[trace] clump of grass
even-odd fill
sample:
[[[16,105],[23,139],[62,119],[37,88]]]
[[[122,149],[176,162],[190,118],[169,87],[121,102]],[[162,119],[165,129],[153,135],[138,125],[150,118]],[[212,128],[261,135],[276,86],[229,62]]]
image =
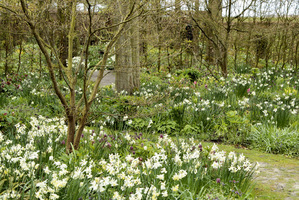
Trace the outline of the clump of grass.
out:
[[[299,132],[297,129],[287,128],[277,128],[276,126],[264,125],[256,125],[258,126],[253,126],[252,129],[251,133],[248,139],[251,143],[251,145],[255,148],[257,148],[270,153],[279,154],[285,154],[291,156],[295,156],[295,157],[299,155]]]

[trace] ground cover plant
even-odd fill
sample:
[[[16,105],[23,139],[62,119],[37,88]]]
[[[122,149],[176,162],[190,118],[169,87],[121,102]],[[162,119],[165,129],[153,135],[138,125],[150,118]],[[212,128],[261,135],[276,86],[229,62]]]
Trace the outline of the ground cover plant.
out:
[[[101,98],[101,102],[96,109],[102,111],[98,120],[110,127],[121,129],[132,129],[137,131],[163,133],[172,135],[191,136],[205,140],[230,143],[250,147],[260,148],[271,153],[280,153],[296,157],[298,156],[298,110],[298,73],[288,68],[282,71],[272,68],[267,70],[259,69],[253,69],[247,73],[240,74],[236,73],[229,74],[227,79],[209,77],[204,73],[195,81],[186,73],[174,74],[162,73],[150,75],[143,74],[143,83],[140,90],[136,91],[133,96],[128,97],[121,93],[117,94],[112,92],[112,87],[105,88]]]
[[[298,156],[298,100],[296,74],[288,69],[278,73],[274,69],[265,72],[229,75],[227,79],[207,77],[205,72],[195,80],[186,73],[175,74],[163,73],[143,74],[141,88],[131,96],[127,96],[125,92],[117,93],[112,85],[101,88],[92,109],[87,128],[81,137],[82,142],[79,150],[68,155],[64,153],[67,125],[45,75],[42,83],[38,74],[32,73],[26,74],[18,86],[10,90],[3,90],[0,95],[3,99],[1,110],[1,197],[9,199],[21,198],[28,199],[98,199],[102,198],[121,199],[207,199],[212,198],[247,199],[254,198],[252,177],[257,169],[256,163],[252,163],[241,154],[220,151],[216,145],[206,146],[197,141],[209,141],[229,143],[250,148],[255,148],[272,153],[279,153],[294,157]],[[272,87],[261,88],[260,81],[267,73],[274,76],[263,84],[272,83]],[[288,74],[282,84],[280,74]],[[2,80],[3,85],[8,83]]]
[[[118,133],[108,134],[101,128],[97,130],[87,130],[82,137],[82,146],[80,150],[68,155],[64,153],[64,146],[66,137],[67,127],[63,119],[38,116],[30,119],[28,127],[19,123],[15,125],[15,132],[8,134],[1,133],[0,137],[1,157],[1,198],[6,199],[102,199],[181,199],[208,198],[211,194],[215,197],[244,198],[249,198],[253,173],[257,170],[257,166],[248,161],[244,156],[231,152],[227,155],[224,151],[220,151],[216,145],[206,147],[196,142],[192,138],[188,140],[180,139],[176,141],[170,138],[166,134],[162,134],[157,138],[149,140],[141,134]]]

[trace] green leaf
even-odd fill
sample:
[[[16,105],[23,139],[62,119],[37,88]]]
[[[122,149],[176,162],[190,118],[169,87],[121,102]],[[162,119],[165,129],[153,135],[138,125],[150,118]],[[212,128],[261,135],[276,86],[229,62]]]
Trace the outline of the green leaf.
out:
[[[2,191],[3,184],[4,184],[7,179],[4,179],[0,181],[0,191]]]

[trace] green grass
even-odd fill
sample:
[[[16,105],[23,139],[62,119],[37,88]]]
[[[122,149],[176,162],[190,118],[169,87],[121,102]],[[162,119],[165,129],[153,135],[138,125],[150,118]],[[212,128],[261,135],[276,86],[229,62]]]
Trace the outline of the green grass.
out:
[[[261,165],[261,173],[256,177],[255,181],[254,196],[256,196],[256,199],[275,199],[279,200],[284,199],[299,199],[299,189],[298,185],[299,179],[299,170],[298,172],[299,164],[299,159],[293,158],[289,158],[285,156],[265,153],[256,150],[252,150],[244,148],[239,148],[230,145],[218,144],[219,149],[226,151],[234,151],[238,153],[242,153],[253,162],[259,162]],[[203,142],[203,145],[213,145],[213,143],[207,142]]]

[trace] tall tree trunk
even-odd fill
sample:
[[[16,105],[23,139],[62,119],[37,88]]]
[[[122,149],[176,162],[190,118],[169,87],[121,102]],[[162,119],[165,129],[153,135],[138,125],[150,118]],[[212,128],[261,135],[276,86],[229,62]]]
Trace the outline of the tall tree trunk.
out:
[[[197,59],[195,59],[199,57],[199,33],[200,35],[199,29],[195,28],[192,28],[193,37],[192,44],[192,51],[193,51],[191,55],[192,55],[192,63],[195,64],[196,64]],[[195,12],[196,16],[199,16],[199,4],[200,6],[199,0],[195,0]],[[192,26],[195,27],[195,26],[196,25]]]
[[[247,41],[246,46],[246,56],[245,61],[246,65],[249,65],[249,61],[250,55],[249,56],[250,52],[251,42],[252,32],[252,28],[249,28],[249,32]],[[255,26],[255,24],[252,25]]]
[[[127,24],[126,25],[123,34],[121,35],[116,43],[116,65],[115,69],[116,73],[115,85],[118,92],[125,91],[129,94],[132,94],[135,90],[139,88],[140,64],[139,55],[140,57],[139,48],[139,25],[138,18],[136,18]],[[131,9],[133,5],[132,2],[123,1],[122,5],[118,5],[120,6],[119,10],[122,11],[119,13],[127,13],[128,9]]]
[[[7,13],[6,12],[3,16],[4,25],[6,28],[4,32],[5,42],[4,40],[5,54],[5,68],[4,66],[5,75],[8,75],[10,72],[9,68],[10,66],[10,53],[12,49],[12,41],[10,31],[11,26],[10,25],[10,15]]]
[[[209,37],[211,38],[215,37],[213,35],[215,34],[210,26],[214,27],[218,26],[214,24],[219,24],[222,16],[222,0],[209,0],[207,5],[210,21],[211,24],[207,24],[207,30],[206,32]],[[207,60],[209,64],[215,64],[215,57],[216,59],[215,50],[216,52],[213,42],[209,40],[207,40],[206,53],[206,60]]]
[[[128,26],[127,25],[124,31],[124,32],[116,43],[116,63],[115,70],[116,72],[115,85],[118,92],[125,91],[129,93],[129,94],[133,92],[133,77],[132,58],[131,47],[130,42]]]
[[[9,73],[9,47],[7,43],[9,41],[5,41],[6,45],[5,43],[5,75],[6,77]]]
[[[58,40],[59,54],[59,58],[61,61],[63,66],[67,67],[68,51],[68,39],[67,32],[69,23],[70,13],[70,3],[66,4],[62,1],[63,2],[59,2],[57,8],[57,14],[58,22],[61,28],[59,31]],[[63,70],[61,65],[60,64],[58,69],[59,71],[59,79],[62,80],[63,74]]]
[[[140,25],[139,18],[135,18],[137,19],[132,20],[130,27],[131,37],[131,46],[132,60],[133,78],[132,83],[133,81],[133,90],[135,90],[139,89],[140,85]]]
[[[237,36],[234,37],[236,37],[234,43],[234,51],[235,49],[234,54],[234,64],[235,70],[237,70],[238,64],[237,65],[238,53],[238,47],[237,40]]]
[[[299,41],[297,41],[295,49],[295,59],[294,57],[295,61],[295,66],[296,72],[298,70],[299,58],[299,54],[298,56],[299,52]]]
[[[230,44],[229,40],[230,40],[231,22],[231,18],[232,0],[229,0],[227,21],[226,34],[223,47],[219,50],[224,52],[222,54],[223,56],[221,64],[221,71],[223,76],[226,77],[227,77],[228,69],[227,71],[228,55],[228,51]],[[218,2],[219,5],[222,2]],[[218,4],[218,8],[219,10],[219,6]]]

